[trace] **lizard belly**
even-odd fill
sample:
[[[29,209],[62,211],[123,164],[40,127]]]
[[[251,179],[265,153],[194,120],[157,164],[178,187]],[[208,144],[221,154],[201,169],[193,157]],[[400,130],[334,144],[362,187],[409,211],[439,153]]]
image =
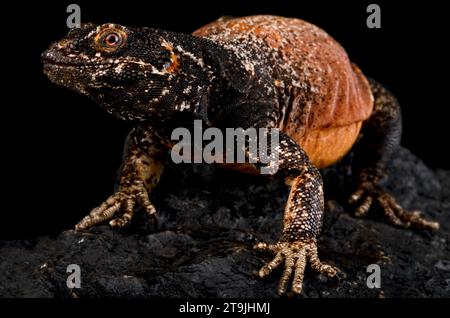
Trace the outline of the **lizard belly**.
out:
[[[307,154],[313,165],[319,168],[323,168],[333,164],[347,154],[355,143],[359,135],[362,126],[362,122],[357,122],[350,125],[325,129],[309,130],[311,131],[304,132],[300,130],[288,133],[289,136],[298,143]],[[240,172],[254,175],[258,175],[260,172],[255,165],[248,163],[222,163],[218,166],[227,169],[235,170]]]
[[[352,124],[344,126],[313,130],[299,133],[293,132],[287,134],[300,145],[307,154],[313,165],[319,168],[324,168],[340,160],[352,148],[358,137],[363,122],[357,122]]]

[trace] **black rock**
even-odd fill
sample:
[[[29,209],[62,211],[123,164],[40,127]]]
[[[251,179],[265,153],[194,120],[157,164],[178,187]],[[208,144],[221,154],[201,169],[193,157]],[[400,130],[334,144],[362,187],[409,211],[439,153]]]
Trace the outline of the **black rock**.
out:
[[[254,273],[271,257],[254,252],[251,248],[254,243],[261,240],[275,242],[280,234],[283,209],[287,194],[286,187],[266,178],[247,176],[206,165],[169,165],[159,188],[151,195],[158,210],[157,224],[140,213],[129,228],[118,231],[103,225],[82,233],[71,230],[61,233],[58,238],[41,237],[31,240],[0,241],[0,297],[275,297],[281,269],[265,280],[258,279]],[[342,271],[336,279],[326,279],[307,268],[303,296],[310,297],[442,297],[450,295],[450,250],[449,246],[450,222],[450,171],[431,170],[405,148],[400,150],[390,166],[390,177],[385,185],[404,207],[422,210],[429,218],[440,222],[442,228],[436,232],[399,229],[384,223],[381,216],[374,212],[369,219],[358,219],[351,216],[351,208],[344,204],[351,188],[348,160],[323,171],[327,203],[323,229],[319,242],[319,251],[321,259],[339,267]],[[81,269],[81,289],[69,289],[66,284],[68,264],[78,264]],[[367,287],[367,265],[377,263],[381,269],[381,289]]]

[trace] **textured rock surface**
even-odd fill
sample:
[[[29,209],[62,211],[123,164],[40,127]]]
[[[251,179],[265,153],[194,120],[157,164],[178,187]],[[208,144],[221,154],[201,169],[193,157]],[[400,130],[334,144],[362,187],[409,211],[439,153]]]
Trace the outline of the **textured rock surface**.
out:
[[[7,297],[197,297],[274,297],[280,271],[265,280],[256,279],[254,272],[271,256],[257,254],[249,248],[258,240],[276,241],[281,229],[281,220],[287,189],[274,181],[242,175],[208,166],[169,166],[158,190],[152,195],[159,214],[159,219],[157,224],[143,216],[138,217],[131,227],[120,231],[112,230],[107,226],[98,226],[85,233],[66,231],[56,238],[42,237],[31,240],[0,242],[0,297]],[[357,219],[346,213],[352,209],[337,202],[345,202],[349,191],[350,170],[346,162],[323,171],[327,200],[323,231],[319,243],[320,258],[341,268],[343,272],[339,278],[328,280],[307,269],[304,287],[304,297],[441,297],[450,295],[450,171],[432,171],[406,149],[401,149],[390,166],[391,176],[386,185],[405,207],[422,209],[429,217],[441,221],[441,229],[436,233],[398,229],[383,223],[374,211],[372,219]],[[66,286],[66,267],[73,263],[81,266],[82,289],[69,290]],[[377,262],[381,267],[381,290],[366,288],[366,266]]]

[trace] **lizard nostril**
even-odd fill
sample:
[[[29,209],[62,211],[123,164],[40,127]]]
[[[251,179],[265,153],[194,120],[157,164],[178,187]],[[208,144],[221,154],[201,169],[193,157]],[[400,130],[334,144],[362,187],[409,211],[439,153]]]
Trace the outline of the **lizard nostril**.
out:
[[[51,56],[51,52],[49,50],[45,50],[45,51],[41,53],[41,58],[44,62],[48,60]]]

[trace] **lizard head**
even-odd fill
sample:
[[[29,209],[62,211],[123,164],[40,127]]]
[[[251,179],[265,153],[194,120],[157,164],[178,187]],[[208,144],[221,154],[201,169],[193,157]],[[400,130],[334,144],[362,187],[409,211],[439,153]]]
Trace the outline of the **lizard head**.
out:
[[[44,66],[44,73],[55,83],[72,89],[93,99],[109,112],[122,119],[129,120],[146,120],[153,115],[167,117],[168,113],[174,113],[177,109],[175,96],[186,90],[179,83],[187,80],[183,75],[179,54],[174,48],[170,41],[166,40],[166,32],[148,28],[130,28],[115,24],[94,25],[89,23],[79,28],[71,30],[66,37],[50,46],[42,55]]]

